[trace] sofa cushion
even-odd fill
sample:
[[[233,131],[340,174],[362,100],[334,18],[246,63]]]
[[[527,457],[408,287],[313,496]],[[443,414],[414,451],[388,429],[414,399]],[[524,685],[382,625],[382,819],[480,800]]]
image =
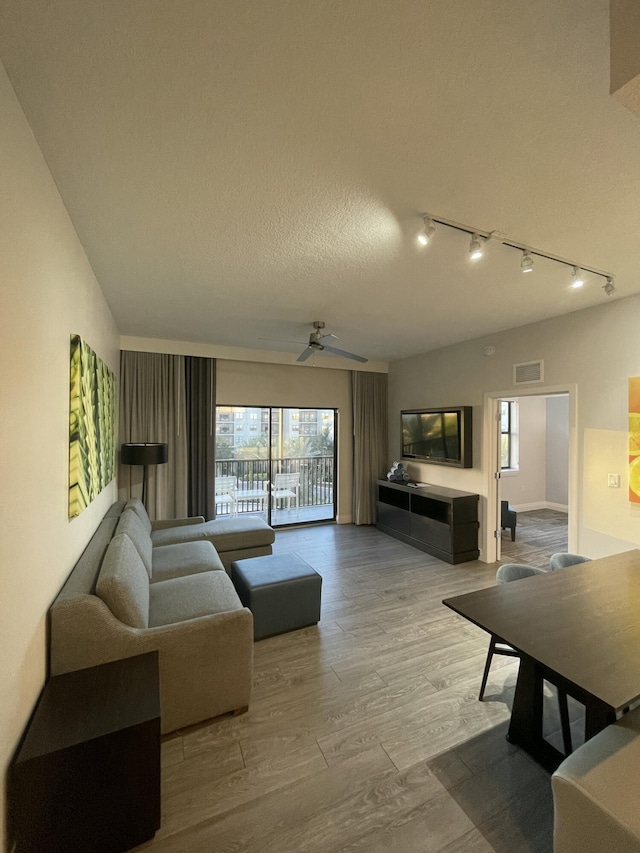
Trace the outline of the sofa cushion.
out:
[[[127,535],[131,539],[144,563],[150,579],[152,575],[152,543],[149,535],[140,517],[132,508],[125,510],[121,516],[115,533],[122,533]]]
[[[207,539],[212,542],[218,552],[270,545],[274,542],[275,536],[273,529],[262,519],[255,517],[245,518],[219,519],[189,526],[156,530],[151,533],[152,542],[154,546]]]
[[[151,533],[152,525],[145,507],[141,500],[133,497],[132,499],[128,500],[125,506],[125,509],[132,509],[139,517],[148,533]]]
[[[149,548],[153,553],[153,572],[152,583],[203,572],[218,571],[224,571],[224,567],[213,545],[208,541],[188,542],[155,547],[151,549],[151,543],[149,539]]]
[[[133,543],[126,534],[116,534],[110,543],[105,555],[96,587],[96,593],[105,603],[118,620],[135,628],[147,628],[149,623],[149,578],[144,564]]]
[[[159,627],[213,614],[241,610],[243,607],[230,579],[225,572],[215,571],[177,578],[155,583],[149,587],[149,627]]]

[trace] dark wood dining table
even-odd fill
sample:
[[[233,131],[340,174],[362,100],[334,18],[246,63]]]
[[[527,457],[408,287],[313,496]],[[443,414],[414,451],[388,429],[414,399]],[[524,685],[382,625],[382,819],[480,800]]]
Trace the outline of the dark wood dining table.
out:
[[[442,604],[519,651],[520,663],[508,733],[509,741],[522,747],[546,769],[553,771],[565,756],[543,738],[543,683],[546,679],[585,705],[585,741],[614,721],[630,705],[640,699],[640,550],[633,550],[567,568],[445,599]]]

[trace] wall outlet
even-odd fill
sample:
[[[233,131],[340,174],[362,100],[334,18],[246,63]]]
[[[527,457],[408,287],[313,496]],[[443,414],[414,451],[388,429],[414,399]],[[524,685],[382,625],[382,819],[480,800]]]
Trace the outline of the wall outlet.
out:
[[[608,488],[620,488],[620,475],[618,474],[608,473]]]

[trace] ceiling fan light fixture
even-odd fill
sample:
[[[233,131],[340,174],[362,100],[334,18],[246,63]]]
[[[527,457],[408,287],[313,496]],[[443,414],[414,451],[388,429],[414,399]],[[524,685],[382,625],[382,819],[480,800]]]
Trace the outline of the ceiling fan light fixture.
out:
[[[609,296],[613,294],[616,290],[613,278],[614,277],[608,276],[604,285],[603,286],[604,292]]]
[[[418,237],[418,242],[423,246],[428,245],[435,233],[436,229],[436,223],[426,214],[423,218],[424,224],[423,229]]]
[[[474,233],[471,238],[469,250],[471,260],[477,260],[483,257],[484,251],[484,240],[478,233]]]
[[[584,284],[584,279],[581,271],[578,266],[574,266],[572,275],[571,286],[576,289],[582,287]]]
[[[521,269],[522,273],[528,273],[533,271],[533,265],[534,261],[532,255],[528,251],[524,250],[522,255],[521,262]]]

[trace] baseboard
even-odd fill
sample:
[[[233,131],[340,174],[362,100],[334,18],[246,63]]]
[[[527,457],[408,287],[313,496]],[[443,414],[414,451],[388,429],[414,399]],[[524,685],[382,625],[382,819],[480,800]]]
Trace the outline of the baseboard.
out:
[[[568,506],[550,502],[542,501],[534,502],[524,504],[510,505],[516,512],[523,512],[534,511],[544,509],[549,509],[561,512],[568,513]]]
[[[568,506],[555,503],[551,502],[547,502],[546,508],[567,514],[568,514]]]

